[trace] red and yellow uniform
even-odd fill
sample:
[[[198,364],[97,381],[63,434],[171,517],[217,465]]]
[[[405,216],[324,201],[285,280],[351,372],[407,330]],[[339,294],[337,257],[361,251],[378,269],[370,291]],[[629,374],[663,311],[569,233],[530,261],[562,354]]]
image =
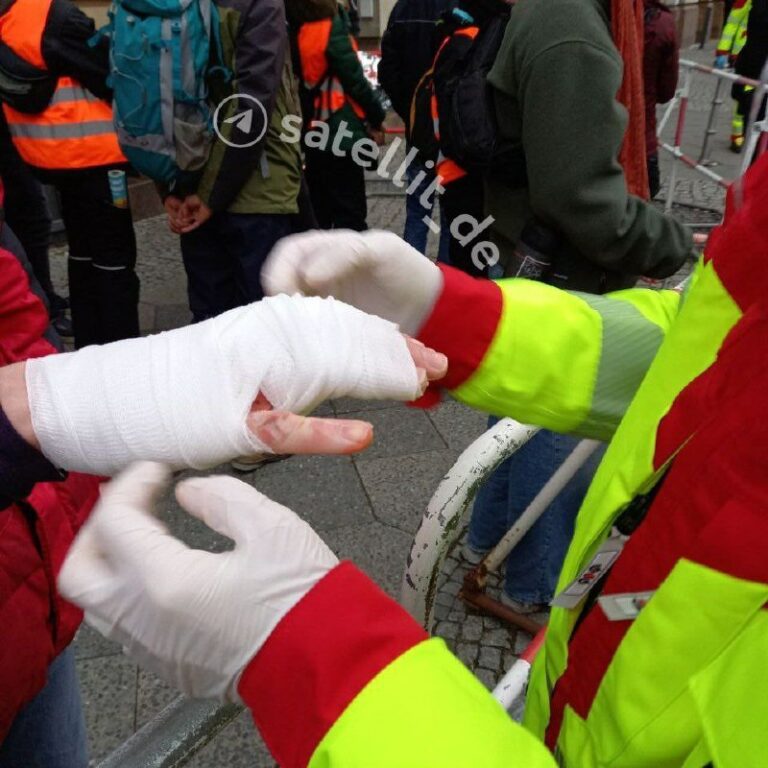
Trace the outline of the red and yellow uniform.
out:
[[[716,231],[685,293],[632,289],[602,296],[563,292],[545,284],[520,280],[482,281],[445,267],[443,291],[418,337],[449,356],[450,368],[444,384],[457,398],[473,406],[560,431],[611,440],[581,511],[560,581],[560,593],[585,572],[630,501],[656,487],[655,497],[601,584],[602,597],[652,593],[634,618],[611,620],[599,601],[554,608],[544,647],[534,666],[526,712],[527,732],[515,725],[437,640],[428,640],[418,627],[349,565],[338,566],[289,613],[243,675],[239,689],[281,766],[396,768],[537,767],[555,764],[543,741],[562,765],[577,768],[611,766],[696,768],[764,765],[768,741],[768,514],[768,276],[761,266],[768,248],[768,160],[762,159],[745,180],[738,209],[730,198],[725,226]]]

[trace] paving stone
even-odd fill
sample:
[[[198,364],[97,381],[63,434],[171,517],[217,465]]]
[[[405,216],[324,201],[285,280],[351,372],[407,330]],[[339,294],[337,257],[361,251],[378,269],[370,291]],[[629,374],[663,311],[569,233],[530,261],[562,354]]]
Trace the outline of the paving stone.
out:
[[[493,647],[481,647],[478,660],[478,664],[482,667],[494,670],[498,670],[501,666],[502,658],[500,649]]]
[[[154,322],[154,332],[170,330],[188,325],[191,321],[191,313],[187,302],[179,304],[160,305],[156,306]]]
[[[475,666],[478,653],[478,648],[474,643],[458,642],[455,653],[460,660],[471,669]]]
[[[391,409],[391,408],[402,407],[398,402],[386,400],[372,400],[366,401],[345,397],[334,400],[333,404],[336,414],[342,415],[346,418],[352,418],[348,414],[355,412]]]
[[[491,692],[495,687],[497,682],[498,674],[494,671],[483,668],[479,668],[474,671],[475,675],[486,688]]]
[[[476,439],[486,431],[488,416],[463,404],[451,399],[447,399],[436,408],[429,410],[427,414],[449,447],[460,452],[466,448]]]
[[[455,460],[455,454],[444,448],[439,450],[392,458],[369,459],[367,453],[358,458],[355,462],[375,515],[379,520],[414,534],[420,523],[429,501],[445,473]]]
[[[122,648],[119,644],[109,641],[85,623],[83,623],[77,633],[73,645],[74,654],[77,660],[83,660],[108,656],[122,655]]]
[[[100,760],[131,736],[135,729],[135,712],[137,673],[137,666],[125,656],[119,655],[77,661],[77,665],[89,742],[90,755],[93,760]]]
[[[326,531],[332,528],[369,522],[374,520],[368,498],[352,461],[347,457],[310,457],[296,456],[287,461],[269,465],[244,478],[260,491],[276,501],[293,510],[319,531]]]
[[[139,668],[137,684],[135,729],[140,729],[163,709],[180,696],[180,693],[151,672]]]
[[[447,621],[442,621],[437,624],[434,634],[447,640],[455,640],[458,636],[460,628],[460,625],[456,623]]]
[[[365,452],[364,456],[366,460],[388,457],[403,456],[425,451],[444,450],[446,446],[433,424],[423,411],[411,408],[398,407],[368,411],[357,411],[344,414],[344,418],[359,418],[374,424],[374,442]]]
[[[463,622],[461,634],[463,640],[472,641],[479,641],[483,633],[482,619],[478,616],[470,615]]]
[[[400,589],[406,559],[411,543],[411,536],[393,528],[377,523],[367,523],[363,525],[335,528],[324,532],[323,538],[340,559],[350,559],[395,599],[399,599]]]
[[[489,630],[483,635],[484,643],[489,646],[499,648],[504,648],[509,646],[510,642],[510,634],[508,630],[503,628],[499,628],[497,629]]]
[[[434,605],[434,620],[439,622],[446,620],[449,613],[449,607],[441,604]]]

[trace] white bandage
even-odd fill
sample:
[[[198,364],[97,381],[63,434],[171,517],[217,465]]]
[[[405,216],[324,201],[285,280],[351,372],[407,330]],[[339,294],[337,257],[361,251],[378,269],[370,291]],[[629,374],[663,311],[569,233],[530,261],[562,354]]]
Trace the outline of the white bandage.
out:
[[[205,322],[158,335],[86,348],[77,352],[27,361],[26,377],[33,426],[44,454],[55,464],[66,469],[111,475],[136,459],[161,461],[174,467],[206,468],[240,455],[270,450],[246,428],[246,416],[260,391],[276,409],[306,413],[325,399],[347,395],[362,398],[414,399],[419,393],[418,375],[404,339],[395,326],[335,300],[282,296],[230,311]]]

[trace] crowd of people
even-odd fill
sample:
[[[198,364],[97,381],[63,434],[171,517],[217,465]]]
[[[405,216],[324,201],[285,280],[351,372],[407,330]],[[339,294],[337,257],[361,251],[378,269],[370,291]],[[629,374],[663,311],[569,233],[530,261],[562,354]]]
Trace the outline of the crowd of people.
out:
[[[406,222],[404,236],[368,229],[364,171],[383,164],[385,110],[357,57],[355,9],[329,0],[195,0],[174,10],[148,0],[120,0],[106,34],[70,0],[0,1],[0,171],[4,217],[0,234],[0,615],[0,768],[86,768],[89,754],[71,644],[82,617],[147,667],[189,695],[245,703],[280,766],[570,766],[760,766],[766,751],[768,620],[767,312],[762,261],[768,247],[768,160],[762,157],[729,193],[724,224],[713,234],[683,293],[634,288],[638,276],[668,278],[695,256],[690,230],[651,203],[660,187],[654,108],[675,95],[678,50],[673,17],[661,0],[397,0],[383,38],[379,80],[406,128]],[[477,563],[494,547],[582,437],[605,442],[508,558],[502,600],[518,614],[550,609],[546,640],[533,668],[522,727],[512,721],[465,668],[350,563],[341,563],[307,523],[238,479],[214,476],[183,481],[174,489],[181,507],[236,544],[220,555],[187,548],[153,517],[152,506],[175,470],[232,463],[243,470],[295,453],[347,454],[367,448],[373,437],[369,423],[307,417],[321,401],[342,396],[434,403],[445,393],[489,415],[540,425],[544,430],[499,467],[477,496],[463,555]],[[140,171],[155,179],[171,230],[179,235],[193,323],[165,334],[142,336],[129,179]],[[717,64],[762,69],[766,0],[736,1],[728,18]],[[54,292],[47,255],[51,223],[43,184],[56,191],[68,242],[68,299]],[[123,68],[138,21],[161,36],[139,41],[158,82],[134,83]],[[436,206],[441,224],[437,264],[424,256]],[[736,60],[724,61],[740,38],[739,23],[750,33]],[[72,334],[75,351],[62,354],[61,336]]]

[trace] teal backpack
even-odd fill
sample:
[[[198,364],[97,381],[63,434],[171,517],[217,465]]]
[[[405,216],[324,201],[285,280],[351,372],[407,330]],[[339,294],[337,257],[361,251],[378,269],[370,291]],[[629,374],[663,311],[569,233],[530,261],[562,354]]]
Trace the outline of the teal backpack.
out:
[[[102,33],[110,37],[110,84],[113,89],[114,124],[122,152],[137,171],[173,189],[178,185],[193,182],[207,161],[213,137],[212,108],[208,100],[207,77],[217,70],[226,78],[230,76],[223,68],[218,9],[212,0],[114,0],[108,26]]]

